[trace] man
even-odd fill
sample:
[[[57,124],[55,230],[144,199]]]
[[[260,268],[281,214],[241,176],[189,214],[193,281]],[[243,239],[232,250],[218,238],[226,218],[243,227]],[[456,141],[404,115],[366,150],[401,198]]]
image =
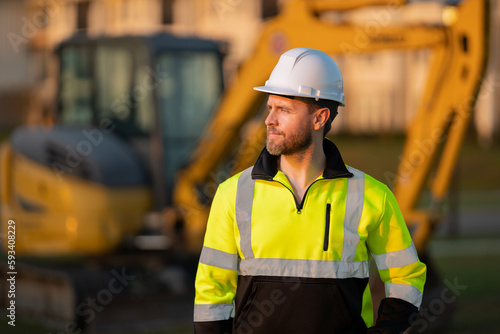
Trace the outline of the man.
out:
[[[326,54],[315,49],[296,48],[283,54],[265,85],[254,89],[269,93],[266,146],[254,166],[222,183],[217,190],[212,206],[197,274],[194,315],[195,333],[401,333],[409,326],[409,319],[414,318],[420,306],[426,271],[425,265],[420,262],[395,198],[387,187],[360,171],[345,165],[336,146],[325,138],[339,105],[345,106],[341,73],[333,60]],[[377,324],[373,326],[372,302],[368,282],[370,257],[375,260],[386,290],[386,297],[379,307]]]

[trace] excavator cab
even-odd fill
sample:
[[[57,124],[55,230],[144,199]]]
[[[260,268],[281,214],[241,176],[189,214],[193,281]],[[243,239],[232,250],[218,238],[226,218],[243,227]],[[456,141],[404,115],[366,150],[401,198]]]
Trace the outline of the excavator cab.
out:
[[[172,188],[176,171],[188,162],[193,150],[210,119],[223,88],[221,63],[222,55],[219,44],[208,40],[180,38],[162,34],[147,38],[127,37],[99,39],[93,43],[81,42],[77,39],[67,41],[61,45],[58,52],[61,60],[61,81],[59,99],[59,125],[90,125],[106,128],[130,143],[140,156],[148,156],[144,160],[150,170],[152,163],[161,165],[164,184],[168,190]],[[167,192],[161,195],[164,199],[159,205],[171,204]],[[153,154],[152,149],[159,151]],[[151,140],[159,142],[151,144]]]
[[[2,217],[6,219],[16,218],[19,231],[16,246],[18,254],[54,255],[99,254],[111,251],[138,233],[149,214],[171,204],[171,194],[177,170],[187,164],[211,117],[223,89],[222,70],[223,51],[220,43],[192,37],[177,37],[165,33],[151,36],[100,37],[75,36],[61,43],[56,51],[60,62],[60,73],[57,114],[52,126],[24,127],[15,130],[1,154]],[[136,246],[168,246],[164,239],[157,244],[146,242]]]

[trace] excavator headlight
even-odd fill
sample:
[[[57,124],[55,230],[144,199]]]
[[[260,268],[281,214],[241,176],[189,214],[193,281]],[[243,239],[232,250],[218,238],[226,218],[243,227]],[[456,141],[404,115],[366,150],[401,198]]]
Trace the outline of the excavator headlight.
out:
[[[454,25],[458,18],[458,11],[456,7],[454,6],[446,6],[443,11],[442,14],[442,20],[444,24],[444,25],[449,26]]]
[[[67,234],[70,238],[75,239],[77,235],[78,229],[78,222],[76,218],[72,216],[70,216],[66,218],[65,225]]]

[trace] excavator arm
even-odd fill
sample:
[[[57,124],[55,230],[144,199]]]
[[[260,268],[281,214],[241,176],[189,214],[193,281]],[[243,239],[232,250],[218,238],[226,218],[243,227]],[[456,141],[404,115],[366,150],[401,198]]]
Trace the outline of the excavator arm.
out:
[[[241,67],[234,84],[227,89],[216,114],[194,155],[189,166],[180,173],[173,198],[187,230],[187,245],[193,250],[201,247],[210,200],[218,181],[222,161],[227,162],[223,168],[228,176],[239,171],[253,163],[264,145],[265,137],[264,116],[260,112],[265,96],[252,89],[266,81],[282,52],[295,47],[305,47],[319,49],[331,55],[355,55],[383,50],[410,50],[429,49],[433,55],[424,92],[414,120],[410,125],[406,144],[396,178],[395,193],[413,235],[417,249],[421,250],[430,236],[435,210],[416,210],[417,205],[437,153],[439,144],[446,143],[432,183],[433,207],[440,203],[447,190],[451,175],[470,115],[485,64],[485,42],[486,0],[468,0],[455,7],[447,8],[448,23],[441,26],[407,25],[402,26],[372,25],[332,24],[319,19],[317,14],[326,11],[344,11],[371,5],[402,6],[404,1],[379,1],[293,0],[286,3],[281,13],[266,24],[253,54]]]
[[[416,246],[419,251],[424,250],[434,227],[440,220],[439,210],[449,187],[459,153],[482,80],[487,60],[488,2],[483,0],[471,0],[463,2],[455,8],[451,16],[450,26],[446,29],[446,39],[444,45],[437,46],[429,74],[429,78],[415,118],[408,128],[407,138],[399,167],[394,191],[411,231]],[[425,209],[417,209],[421,195],[428,179],[432,203]],[[435,173],[431,177],[432,165],[436,164]]]

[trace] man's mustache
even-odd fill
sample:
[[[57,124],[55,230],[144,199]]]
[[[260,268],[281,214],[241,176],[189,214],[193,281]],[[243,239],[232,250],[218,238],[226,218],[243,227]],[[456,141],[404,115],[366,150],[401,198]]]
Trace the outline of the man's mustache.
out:
[[[267,128],[267,132],[268,136],[270,134],[283,135],[283,132],[277,130],[272,128]]]

